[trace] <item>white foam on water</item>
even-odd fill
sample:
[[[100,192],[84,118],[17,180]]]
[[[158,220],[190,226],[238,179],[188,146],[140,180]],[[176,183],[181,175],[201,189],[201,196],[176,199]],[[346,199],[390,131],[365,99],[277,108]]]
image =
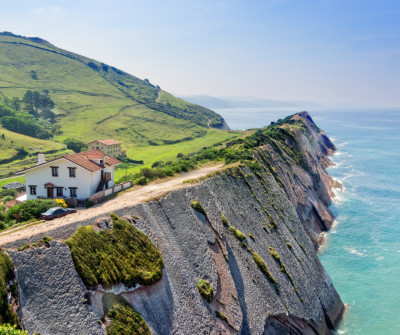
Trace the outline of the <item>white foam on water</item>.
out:
[[[367,256],[367,255],[359,251],[358,251],[354,248],[347,247],[343,247],[344,249],[350,253],[358,256],[363,257]]]

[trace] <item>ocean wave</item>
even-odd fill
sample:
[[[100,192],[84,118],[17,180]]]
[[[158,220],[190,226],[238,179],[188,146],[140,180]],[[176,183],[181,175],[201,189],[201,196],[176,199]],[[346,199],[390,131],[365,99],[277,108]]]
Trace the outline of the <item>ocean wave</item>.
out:
[[[335,204],[342,203],[344,200],[344,193],[346,189],[342,181],[336,178],[334,180],[339,182],[342,186],[341,188],[331,188],[331,190],[334,196],[333,197],[333,201]]]
[[[342,148],[348,144],[350,142],[342,142],[344,143],[340,143],[336,145],[338,148]]]
[[[347,247],[343,247],[343,249],[344,249],[350,253],[358,256],[363,257],[367,256],[367,255],[359,251],[358,251],[354,248]]]

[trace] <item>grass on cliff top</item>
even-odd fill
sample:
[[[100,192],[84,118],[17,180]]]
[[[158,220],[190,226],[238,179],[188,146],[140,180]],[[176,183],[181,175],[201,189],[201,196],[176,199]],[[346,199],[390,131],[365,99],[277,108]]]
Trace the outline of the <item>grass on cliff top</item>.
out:
[[[14,313],[12,308],[10,304],[8,303],[7,298],[8,293],[7,286],[8,281],[12,275],[13,269],[13,265],[11,260],[7,254],[2,250],[0,248],[0,324],[8,323],[14,325],[19,325],[18,314]]]
[[[137,229],[131,224],[112,213],[111,216],[113,224],[113,228],[96,232],[92,226],[80,227],[72,237],[65,242],[71,248],[71,254],[77,271],[85,284],[90,287],[100,284],[104,287],[110,287],[117,284],[122,283],[129,287],[133,287],[137,284],[144,285],[150,285],[160,280],[162,276],[163,262],[161,254],[156,247],[146,235]]]
[[[106,326],[106,335],[152,335],[144,319],[138,312],[134,311],[127,301],[123,297],[115,295],[111,293],[106,293],[102,298],[105,315],[107,321]]]

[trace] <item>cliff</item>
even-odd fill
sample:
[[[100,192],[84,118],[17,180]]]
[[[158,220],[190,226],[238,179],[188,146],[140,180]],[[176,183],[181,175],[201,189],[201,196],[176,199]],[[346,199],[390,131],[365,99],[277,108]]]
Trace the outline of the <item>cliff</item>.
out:
[[[315,250],[320,232],[330,228],[333,218],[328,208],[332,179],[324,172],[329,163],[327,155],[335,149],[327,137],[313,122],[306,112],[281,121],[279,126],[290,134],[282,141],[273,141],[258,148],[256,156],[261,165],[231,167],[221,171],[190,187],[173,191],[161,198],[116,210],[115,214],[146,235],[163,256],[162,278],[154,284],[128,287],[121,283],[108,287],[97,285],[86,286],[79,273],[85,270],[64,242],[74,233],[77,227],[93,225],[102,236],[114,226],[109,217],[99,217],[95,220],[82,221],[45,233],[54,239],[43,246],[17,251],[24,243],[33,243],[44,236],[36,236],[4,245],[14,264],[15,279],[18,284],[20,321],[26,330],[43,334],[106,334],[109,297],[122,297],[145,321],[151,334],[331,334],[341,317],[344,307],[328,275],[321,265]],[[208,283],[213,290],[213,298],[207,301],[197,287],[200,279]],[[118,241],[109,238],[107,248],[112,248]],[[121,257],[129,251],[119,248]],[[150,247],[138,242],[146,250]]]

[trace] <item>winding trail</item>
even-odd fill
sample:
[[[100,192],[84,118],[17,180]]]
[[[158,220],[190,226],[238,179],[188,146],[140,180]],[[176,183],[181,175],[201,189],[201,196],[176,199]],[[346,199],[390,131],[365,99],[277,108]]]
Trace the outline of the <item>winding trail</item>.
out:
[[[118,209],[138,204],[154,198],[160,197],[174,190],[189,187],[192,185],[183,181],[190,179],[197,179],[219,170],[224,165],[220,164],[219,165],[209,166],[205,167],[182,174],[172,179],[156,181],[148,185],[121,194],[115,198],[87,209],[79,209],[77,213],[66,216],[55,220],[42,222],[38,224],[29,224],[9,230],[0,233],[0,245],[16,241],[21,239],[28,238],[33,235],[46,232],[81,220],[86,220],[103,214],[108,216],[112,212]]]

